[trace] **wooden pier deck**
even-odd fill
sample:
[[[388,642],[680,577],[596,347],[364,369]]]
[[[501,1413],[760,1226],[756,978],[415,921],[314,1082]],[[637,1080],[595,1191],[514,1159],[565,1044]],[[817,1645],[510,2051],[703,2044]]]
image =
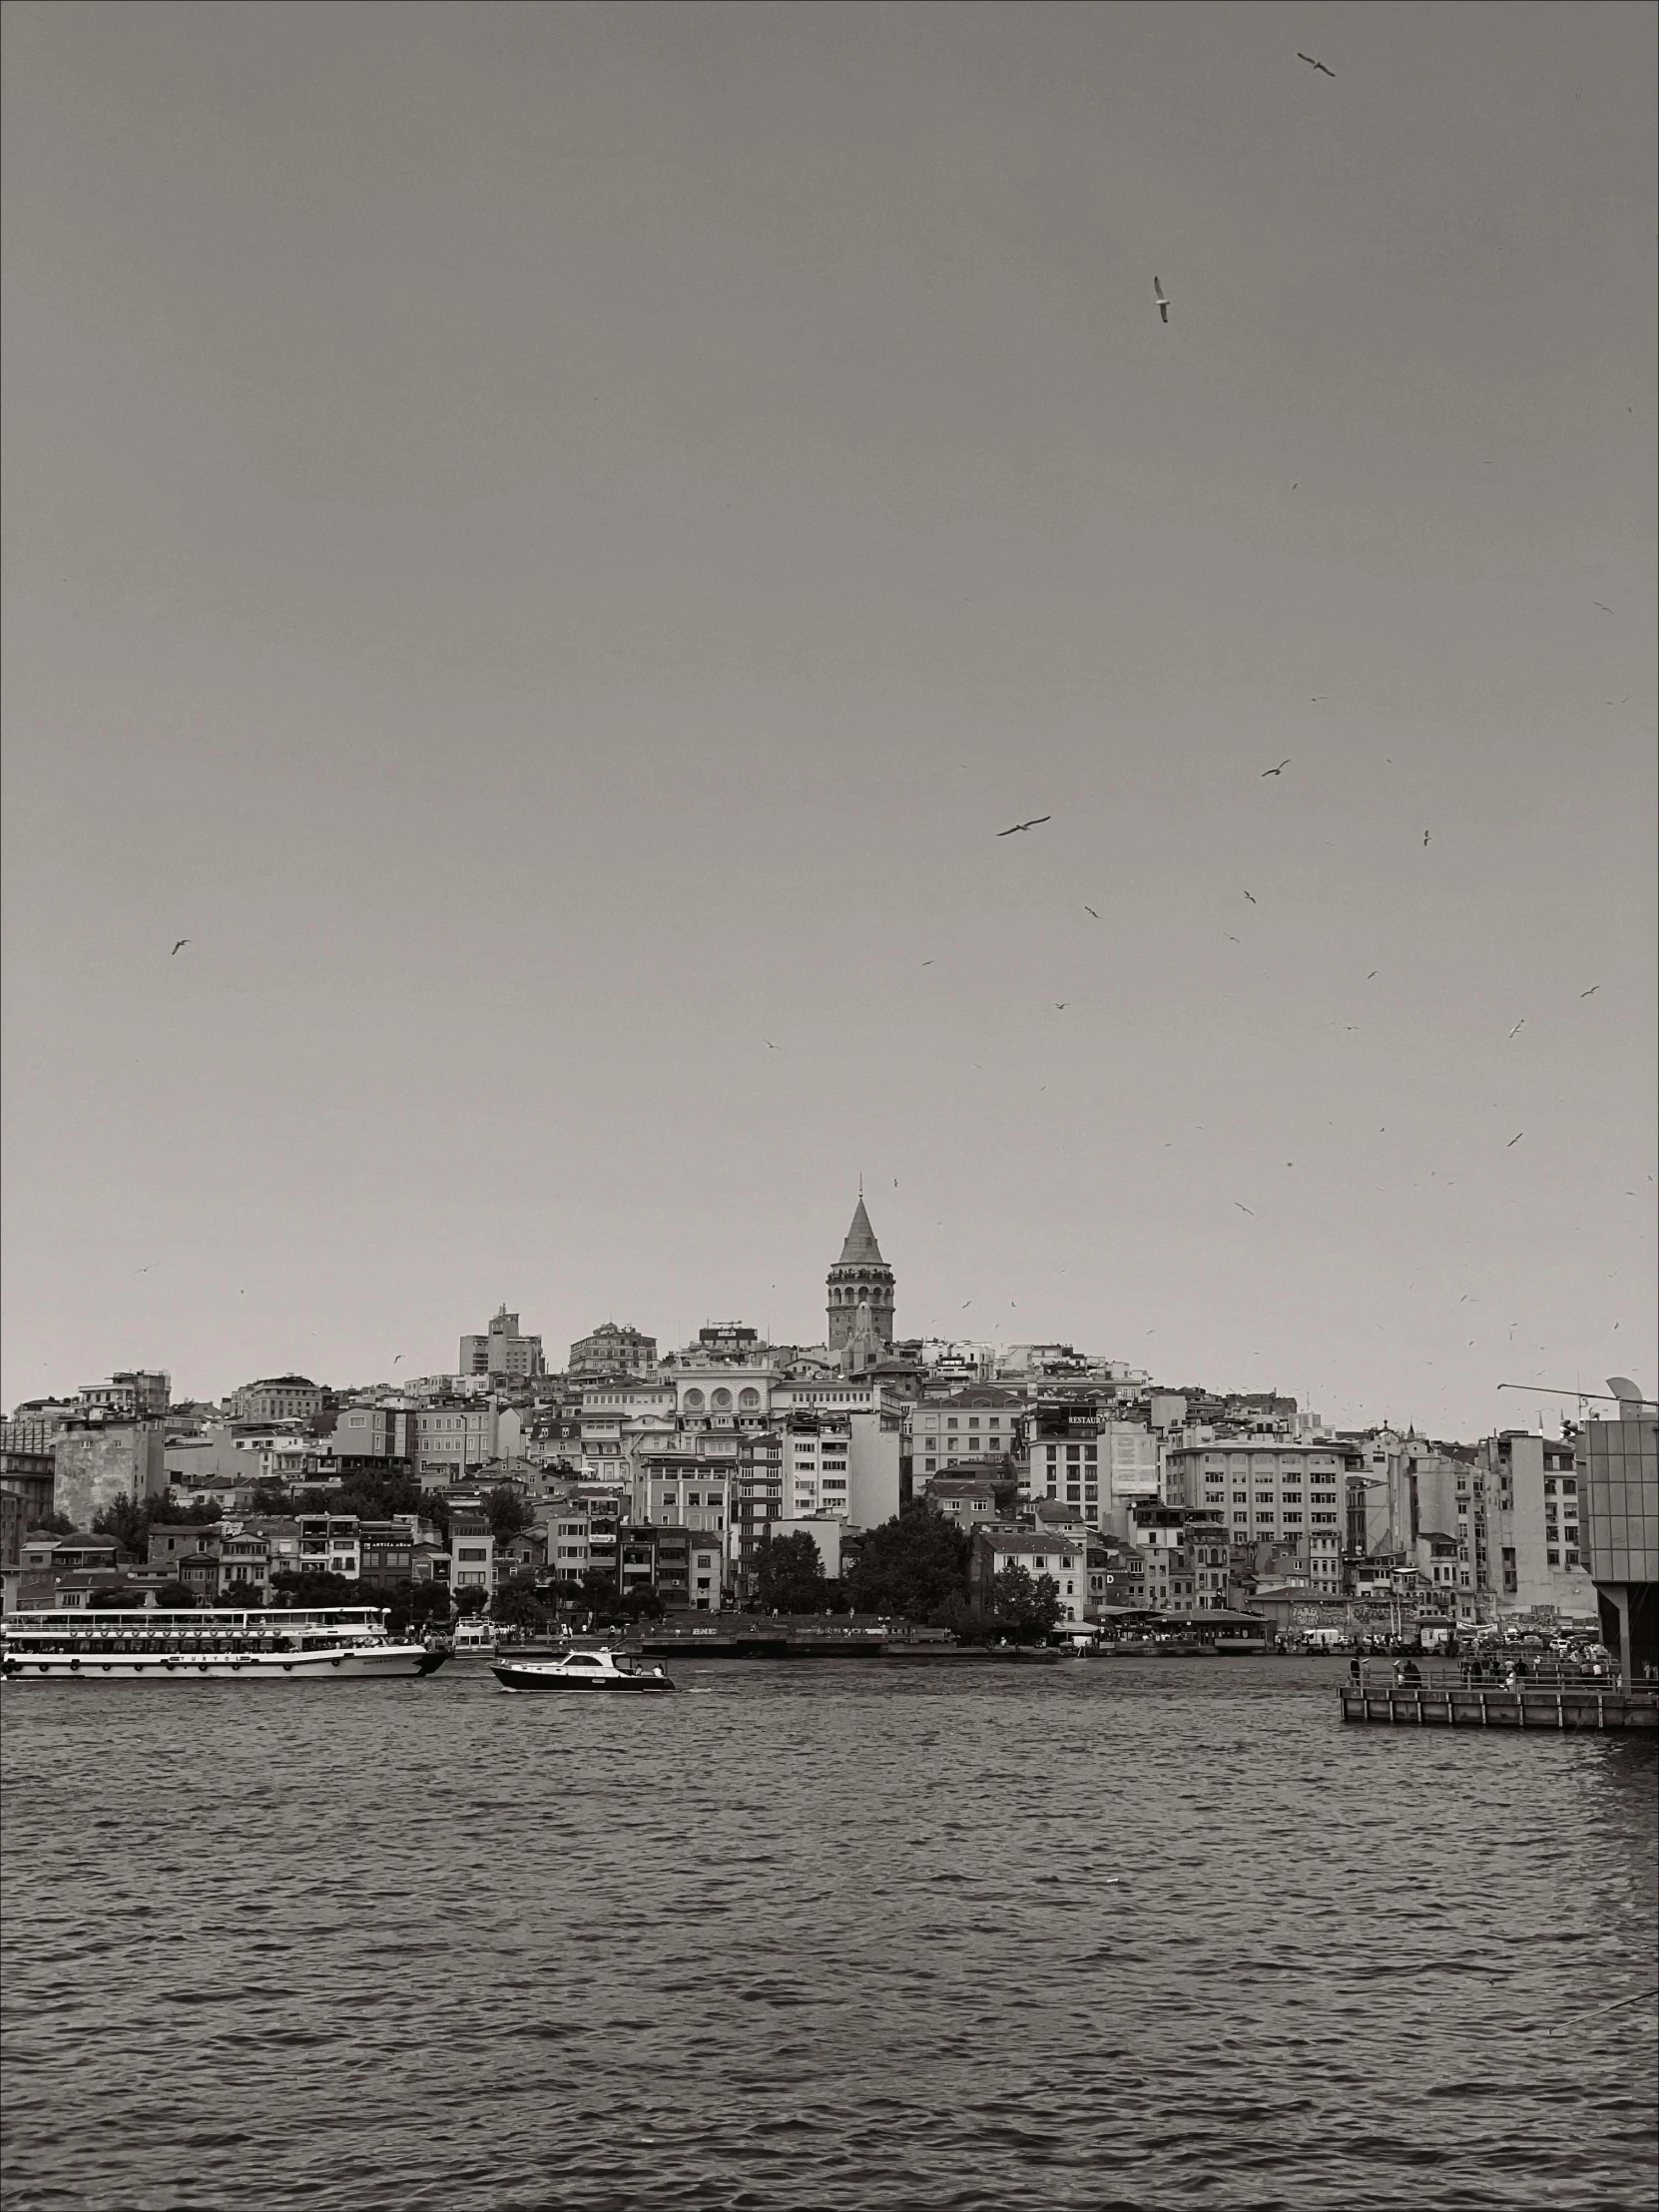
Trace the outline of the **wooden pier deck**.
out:
[[[1341,1690],[1343,1722],[1408,1727],[1499,1728],[1555,1732],[1599,1733],[1659,1730],[1659,1695],[1650,1690],[1630,1692],[1607,1685],[1526,1684],[1514,1689],[1446,1682],[1401,1685],[1383,1680],[1344,1685]]]

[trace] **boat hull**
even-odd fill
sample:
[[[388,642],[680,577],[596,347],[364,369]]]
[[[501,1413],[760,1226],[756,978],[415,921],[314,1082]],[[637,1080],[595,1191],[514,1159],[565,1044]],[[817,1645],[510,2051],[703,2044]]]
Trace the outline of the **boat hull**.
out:
[[[565,1672],[552,1665],[520,1664],[498,1661],[491,1670],[504,1690],[517,1693],[562,1693],[588,1695],[599,1693],[630,1695],[661,1695],[673,1692],[675,1686],[666,1675],[639,1675]]]
[[[91,1683],[145,1681],[153,1682],[234,1679],[242,1682],[354,1681],[412,1678],[430,1674],[443,1664],[447,1654],[417,1646],[241,1654],[176,1652],[160,1654],[90,1652],[6,1657],[3,1678],[12,1683],[48,1681]]]

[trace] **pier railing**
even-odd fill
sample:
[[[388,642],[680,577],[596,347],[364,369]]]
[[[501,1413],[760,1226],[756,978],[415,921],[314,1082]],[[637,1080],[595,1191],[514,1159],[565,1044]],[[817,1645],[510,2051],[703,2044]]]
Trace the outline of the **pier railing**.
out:
[[[1364,1662],[1341,1690],[1343,1720],[1392,1726],[1501,1728],[1540,1731],[1597,1733],[1659,1730],[1659,1693],[1649,1686],[1627,1692],[1611,1669],[1560,1667],[1541,1674],[1492,1679],[1488,1671],[1460,1662],[1414,1662],[1410,1667]]]

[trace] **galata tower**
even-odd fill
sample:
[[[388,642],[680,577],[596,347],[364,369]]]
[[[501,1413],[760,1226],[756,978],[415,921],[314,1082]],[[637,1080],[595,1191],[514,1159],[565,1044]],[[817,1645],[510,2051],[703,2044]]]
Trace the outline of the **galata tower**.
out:
[[[828,1344],[830,1351],[841,1351],[850,1340],[859,1303],[867,1303],[873,1328],[884,1346],[891,1347],[893,1336],[894,1280],[892,1270],[884,1263],[860,1193],[840,1257],[828,1273]]]

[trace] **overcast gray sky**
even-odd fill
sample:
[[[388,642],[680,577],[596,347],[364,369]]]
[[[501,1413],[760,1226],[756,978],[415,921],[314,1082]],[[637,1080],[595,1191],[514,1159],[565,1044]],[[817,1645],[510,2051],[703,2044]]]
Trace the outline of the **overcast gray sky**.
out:
[[[7,1402],[140,1364],[203,1395],[289,1366],[337,1382],[436,1370],[503,1299],[553,1352],[607,1316],[676,1340],[717,1317],[812,1341],[861,1171],[905,1332],[1074,1341],[1181,1381],[1294,1390],[1328,1414],[1469,1433],[1533,1413],[1496,1382],[1654,1379],[1654,12],[1644,5],[660,6],[157,5],[14,5],[5,18]]]

